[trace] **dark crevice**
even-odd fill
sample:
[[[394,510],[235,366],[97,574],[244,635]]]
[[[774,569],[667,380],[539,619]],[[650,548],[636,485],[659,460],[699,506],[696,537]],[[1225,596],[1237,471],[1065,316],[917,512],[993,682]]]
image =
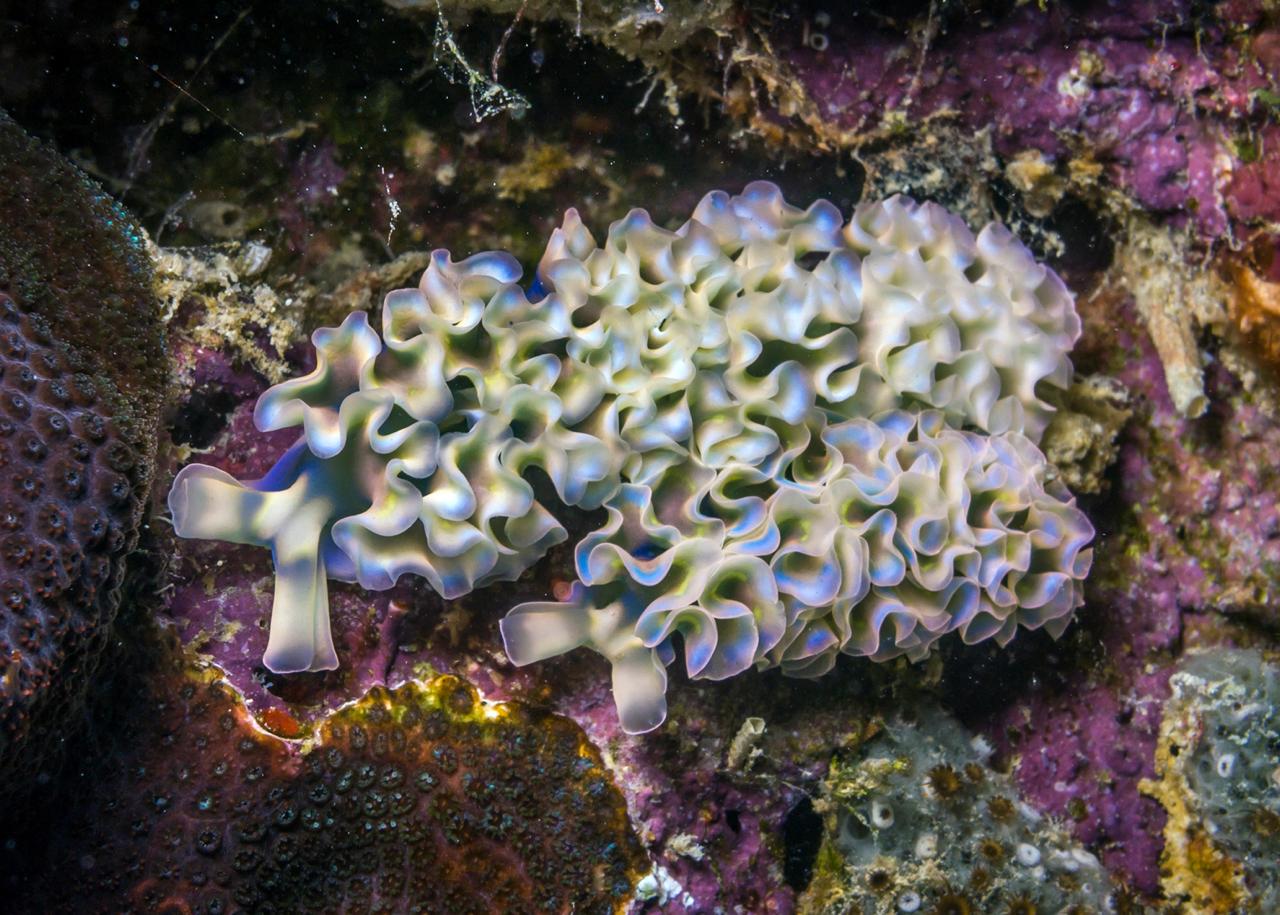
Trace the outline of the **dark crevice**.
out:
[[[733,808],[725,810],[725,820],[730,829],[735,833],[741,833],[741,820],[739,811]]]
[[[177,445],[189,445],[194,448],[204,448],[210,445],[226,425],[227,418],[242,399],[234,392],[223,389],[204,392],[197,392],[182,406],[172,425],[172,440]]]
[[[785,883],[797,892],[803,892],[811,881],[816,860],[823,838],[823,818],[815,809],[810,798],[804,797],[789,811],[783,822],[782,831],[784,850],[783,872]]]

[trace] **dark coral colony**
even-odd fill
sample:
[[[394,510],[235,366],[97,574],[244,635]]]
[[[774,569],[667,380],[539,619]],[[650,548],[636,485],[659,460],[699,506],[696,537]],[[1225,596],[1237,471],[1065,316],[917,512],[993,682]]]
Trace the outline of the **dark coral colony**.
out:
[[[1272,0],[917,0],[823,5],[805,0],[358,0],[196,5],[38,0],[0,14],[0,912],[24,913],[674,913],[678,915],[1264,914],[1280,910],[1280,9]]]

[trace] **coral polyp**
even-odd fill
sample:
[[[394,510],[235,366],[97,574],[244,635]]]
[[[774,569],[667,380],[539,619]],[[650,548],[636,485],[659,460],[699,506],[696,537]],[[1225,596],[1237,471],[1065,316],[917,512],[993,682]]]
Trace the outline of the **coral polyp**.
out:
[[[1006,644],[1021,626],[1060,634],[1081,602],[1093,530],[1036,446],[1052,413],[1051,391],[1070,382],[1069,350],[1081,331],[1071,296],[1059,278],[1002,227],[990,225],[976,236],[942,207],[899,198],[858,206],[849,222],[826,200],[801,209],[786,204],[776,186],[760,181],[736,197],[713,191],[675,232],[660,228],[640,209],[614,224],[600,245],[571,209],[551,238],[530,292],[513,257],[492,251],[457,262],[437,251],[418,288],[391,292],[384,305],[380,338],[361,313],[315,335],[317,369],[265,392],[254,415],[261,430],[301,427],[300,440],[264,479],[246,485],[201,464],[182,470],[169,497],[178,534],[271,546],[278,579],[265,664],[277,673],[332,668],[338,663],[328,628],[326,577],[384,590],[406,573],[423,576],[446,599],[521,573],[567,535],[554,504],[605,509],[606,523],[576,546],[577,581],[566,601],[523,603],[501,623],[508,656],[523,665],[585,645],[609,658],[623,728],[650,731],[665,719],[666,668],[681,649],[689,676],[720,680],[758,666],[811,677],[829,670],[838,654],[919,659],[946,633]]]

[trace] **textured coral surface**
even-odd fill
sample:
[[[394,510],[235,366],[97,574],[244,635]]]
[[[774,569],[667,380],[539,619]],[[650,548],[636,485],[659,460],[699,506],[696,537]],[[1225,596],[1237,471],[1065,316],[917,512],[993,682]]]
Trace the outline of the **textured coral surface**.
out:
[[[989,744],[972,743],[964,728],[923,699],[908,717],[877,722],[877,732],[855,753],[842,755],[833,765],[824,787],[828,816],[818,874],[800,904],[800,912],[839,915],[850,913],[1005,911],[1105,911],[1113,906],[1112,884],[1097,858],[1075,843],[1063,827],[1024,803],[1007,776],[988,767]]]
[[[66,736],[117,610],[125,556],[135,544],[150,479],[156,423],[165,365],[157,308],[149,289],[150,265],[136,228],[122,209],[69,164],[30,138],[0,111],[0,417],[0,668],[0,799],[22,792]],[[64,262],[68,250],[83,261]]]
[[[142,730],[144,753],[99,759],[80,782],[76,813],[62,825],[68,848],[93,849],[75,860],[53,860],[50,880],[23,886],[15,911],[74,912],[155,911],[226,912],[359,911],[445,913],[620,912],[645,864],[621,799],[597,753],[573,723],[515,705],[482,703],[474,689],[454,677],[375,690],[325,720],[304,744],[272,735],[253,720],[236,693],[213,672],[175,659],[139,703],[131,726]]]

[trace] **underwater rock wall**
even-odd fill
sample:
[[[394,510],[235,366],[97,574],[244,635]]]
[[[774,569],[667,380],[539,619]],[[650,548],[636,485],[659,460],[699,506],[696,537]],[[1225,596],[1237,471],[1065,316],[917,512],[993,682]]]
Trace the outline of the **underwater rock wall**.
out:
[[[801,3],[742,23],[715,42],[718,66],[693,49],[676,65],[659,58],[653,65],[663,79],[725,106],[748,131],[779,147],[849,153],[861,166],[871,195],[901,192],[941,200],[976,221],[997,213],[1018,230],[1036,234],[1048,248],[1073,257],[1116,257],[1116,282],[1133,284],[1140,313],[1160,351],[1174,401],[1180,411],[1196,416],[1205,406],[1198,339],[1206,331],[1226,337],[1236,347],[1243,335],[1275,366],[1280,241],[1276,157],[1280,33],[1271,2],[1255,0],[1205,5],[1188,1],[1123,3],[1100,0],[1084,3],[859,4],[846,10]]]
[[[1205,378],[1211,405],[1202,420],[1181,417],[1168,394],[1159,356],[1125,297],[1108,294],[1093,303],[1110,320],[1097,322],[1117,377],[1131,394],[1135,416],[1123,432],[1113,494],[1124,510],[1106,527],[1108,547],[1100,551],[1091,576],[1091,602],[1104,610],[1090,625],[1097,640],[1084,660],[1046,666],[1003,711],[985,720],[982,727],[1004,754],[1016,760],[1020,789],[1041,809],[1070,822],[1081,839],[1100,849],[1102,860],[1148,892],[1158,892],[1165,811],[1139,790],[1144,779],[1155,778],[1155,754],[1169,678],[1184,646],[1211,645],[1225,638],[1266,640],[1275,620],[1279,542],[1274,491],[1277,421],[1223,364],[1214,365]],[[1091,347],[1091,312],[1086,305],[1084,347]]]
[[[1277,553],[1276,224],[1276,14],[1272,3],[861,3],[837,10],[816,4],[485,1],[263,7],[126,4],[101,8],[27,4],[8,12],[0,42],[0,102],[119,197],[159,243],[156,286],[174,342],[170,359],[150,348],[151,324],[125,342],[85,314],[60,326],[88,351],[110,348],[105,372],[158,402],[172,373],[150,524],[144,521],[114,624],[95,628],[90,677],[70,655],[57,682],[93,701],[64,703],[43,733],[66,740],[73,769],[24,753],[12,784],[34,798],[0,826],[0,893],[16,911],[300,907],[322,886],[367,907],[477,908],[530,900],[554,853],[583,893],[552,883],[542,908],[669,913],[901,910],[936,911],[1264,911],[1270,890],[1266,784],[1235,780],[1239,811],[1176,759],[1210,755],[1204,733],[1179,724],[1217,716],[1199,683],[1256,692],[1276,636]],[[253,403],[272,385],[316,368],[307,335],[416,282],[435,249],[509,251],[531,279],[561,212],[579,207],[582,225],[605,226],[642,202],[653,216],[630,255],[648,272],[665,269],[669,241],[709,187],[738,187],[765,175],[794,200],[832,199],[842,212],[898,191],[943,204],[974,228],[998,219],[1074,289],[1081,326],[1070,389],[1053,388],[1051,427],[1030,436],[1057,468],[989,452],[1011,436],[895,388],[908,419],[857,425],[899,463],[907,451],[1026,469],[1048,488],[1066,480],[1098,534],[1083,600],[1061,638],[1022,626],[1008,644],[939,637],[923,660],[849,658],[825,605],[757,660],[775,668],[722,683],[687,676],[684,635],[665,633],[667,723],[641,736],[620,727],[606,658],[576,651],[518,668],[503,650],[498,620],[521,603],[593,611],[572,545],[585,540],[620,557],[633,529],[599,508],[563,505],[551,477],[530,486],[565,538],[490,567],[511,575],[449,598],[415,575],[384,591],[330,580],[327,613],[338,669],[280,674],[263,665],[276,577],[269,551],[175,537],[161,503],[179,467],[200,460],[241,481],[267,477],[304,429],[257,429]],[[457,774],[527,776],[550,816],[473,844],[505,802],[459,803],[465,840],[491,867],[460,875],[428,805],[390,824],[381,785],[349,788],[362,807],[336,800],[340,771],[313,771],[319,741],[363,759],[404,755],[328,729],[429,706],[442,673],[475,685],[486,753]],[[931,857],[884,829],[839,845],[837,829],[875,814],[857,776],[885,757],[896,761],[894,823],[953,838]],[[982,791],[1020,802],[1018,817],[996,829],[986,811],[937,804],[930,769],[984,763]],[[622,270],[605,235],[559,257],[601,264],[602,283],[587,271],[589,305]],[[500,748],[555,736],[546,779],[519,769]],[[66,243],[55,258],[65,288],[100,280],[94,269],[61,270],[92,247]],[[734,380],[734,401],[777,401],[749,371]],[[313,833],[276,804],[342,813]],[[76,225],[79,203],[50,220],[19,202],[36,224]],[[618,431],[628,456],[658,422]],[[894,893],[881,893],[874,859],[893,859]],[[621,332],[582,361],[611,367]],[[950,333],[913,324],[908,338],[934,347]],[[402,858],[387,850],[407,832],[430,836]],[[1025,843],[1042,852],[1030,872],[1007,852]],[[578,865],[611,841],[604,874]],[[773,370],[790,358],[774,344],[756,358]],[[685,543],[691,531],[666,524],[646,530]],[[217,759],[244,766],[242,781],[213,772]],[[639,500],[615,506],[623,519],[645,519]],[[478,335],[453,350],[479,362]],[[365,733],[392,737],[397,725],[377,721]],[[156,621],[182,644],[154,638]],[[788,270],[818,271],[804,255]],[[217,782],[217,806],[198,791]]]

